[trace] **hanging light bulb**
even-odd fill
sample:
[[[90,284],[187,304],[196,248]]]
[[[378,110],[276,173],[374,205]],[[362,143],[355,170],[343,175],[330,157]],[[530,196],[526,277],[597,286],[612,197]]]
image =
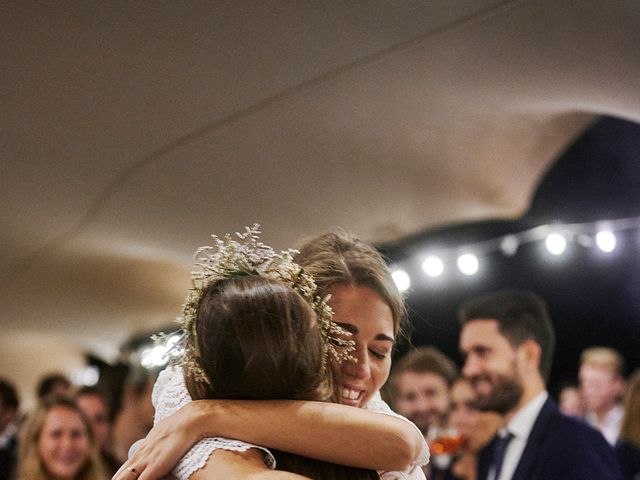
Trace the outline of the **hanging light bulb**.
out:
[[[409,289],[411,285],[411,281],[410,277],[406,271],[400,269],[392,271],[392,277],[397,287],[400,292],[404,292]]]
[[[434,255],[430,255],[423,261],[422,265],[422,269],[427,276],[434,277],[438,277],[443,273],[444,269],[444,265],[441,259]]]
[[[459,270],[465,275],[469,276],[473,275],[477,273],[479,269],[479,261],[476,255],[469,253],[460,255],[457,259],[457,265]]]
[[[515,235],[506,235],[500,242],[499,247],[503,254],[510,257],[514,255],[517,251],[519,247],[519,241]]]
[[[596,244],[600,250],[606,253],[612,252],[616,247],[617,240],[615,235],[612,231],[606,230],[602,230],[597,233],[595,238]]]
[[[563,254],[566,250],[567,246],[567,240],[562,234],[558,233],[552,233],[546,236],[545,245],[547,249],[551,254],[555,255],[559,255]]]

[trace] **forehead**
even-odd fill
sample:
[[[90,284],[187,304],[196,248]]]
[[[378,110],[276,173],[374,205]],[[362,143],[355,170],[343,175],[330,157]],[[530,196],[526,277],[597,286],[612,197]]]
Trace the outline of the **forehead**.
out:
[[[334,313],[334,320],[339,323],[350,325],[356,328],[352,333],[357,333],[361,337],[374,337],[379,334],[383,334],[394,339],[392,310],[389,306],[376,291],[369,287],[358,285],[340,285],[329,290],[331,297],[329,303]]]
[[[397,381],[397,387],[401,392],[432,389],[439,390],[448,390],[447,383],[443,377],[433,372],[417,372],[407,371],[400,374]]]
[[[460,349],[464,352],[468,352],[476,348],[484,347],[489,348],[504,347],[511,348],[511,346],[506,338],[499,332],[497,319],[474,319],[464,324],[461,331],[460,338]]]
[[[46,414],[43,426],[43,430],[62,428],[75,429],[80,428],[84,430],[85,426],[79,413],[69,408],[63,407],[54,407]]]
[[[86,395],[82,395],[77,398],[76,402],[83,410],[88,411],[106,411],[107,409],[106,404],[102,398],[98,395],[88,394]]]
[[[579,371],[579,375],[580,379],[585,380],[610,380],[616,377],[614,373],[610,368],[598,366],[590,365],[582,365]]]

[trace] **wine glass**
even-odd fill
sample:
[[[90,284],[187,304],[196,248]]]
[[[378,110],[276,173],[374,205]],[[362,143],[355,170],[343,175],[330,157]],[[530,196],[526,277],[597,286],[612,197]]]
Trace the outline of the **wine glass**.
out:
[[[431,453],[433,465],[441,469],[446,469],[450,464],[453,457],[460,449],[462,442],[462,436],[455,427],[448,426],[444,426],[433,425],[429,429],[426,439]]]

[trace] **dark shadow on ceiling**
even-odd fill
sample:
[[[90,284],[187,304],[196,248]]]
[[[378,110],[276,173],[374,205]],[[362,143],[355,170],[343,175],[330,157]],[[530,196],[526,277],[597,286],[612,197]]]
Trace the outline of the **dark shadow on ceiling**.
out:
[[[505,288],[523,288],[536,292],[546,300],[556,327],[557,345],[551,380],[551,389],[562,380],[575,378],[580,351],[589,345],[607,345],[619,349],[626,358],[629,371],[640,366],[640,236],[638,227],[618,233],[618,248],[609,255],[576,244],[561,258],[550,259],[542,250],[539,242],[521,246],[515,255],[508,257],[497,250],[486,255],[480,274],[472,278],[453,272],[444,278],[430,279],[420,272],[419,257],[428,248],[453,247],[522,231],[538,225],[553,222],[578,223],[640,216],[640,125],[616,118],[602,118],[565,151],[548,171],[535,192],[530,209],[522,218],[514,221],[492,220],[451,226],[427,231],[381,249],[393,263],[402,264],[411,275],[412,283],[407,299],[412,327],[413,345],[433,344],[462,364],[457,345],[458,334],[457,307],[470,296]],[[405,345],[400,347],[398,355],[409,348]]]

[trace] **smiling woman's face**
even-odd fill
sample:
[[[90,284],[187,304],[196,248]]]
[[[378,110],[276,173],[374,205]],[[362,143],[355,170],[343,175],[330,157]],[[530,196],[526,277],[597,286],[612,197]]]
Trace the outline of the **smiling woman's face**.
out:
[[[51,476],[57,480],[74,479],[88,459],[90,446],[89,433],[86,426],[78,412],[63,406],[52,407],[47,414],[38,440],[38,452],[44,466]]]
[[[388,378],[391,366],[391,355],[395,341],[392,311],[388,305],[375,290],[365,286],[341,285],[330,289],[331,298],[329,303],[333,310],[335,322],[353,335],[356,347],[354,355],[358,362],[346,361],[340,366],[339,379],[339,391],[340,403],[362,408],[384,384]]]

